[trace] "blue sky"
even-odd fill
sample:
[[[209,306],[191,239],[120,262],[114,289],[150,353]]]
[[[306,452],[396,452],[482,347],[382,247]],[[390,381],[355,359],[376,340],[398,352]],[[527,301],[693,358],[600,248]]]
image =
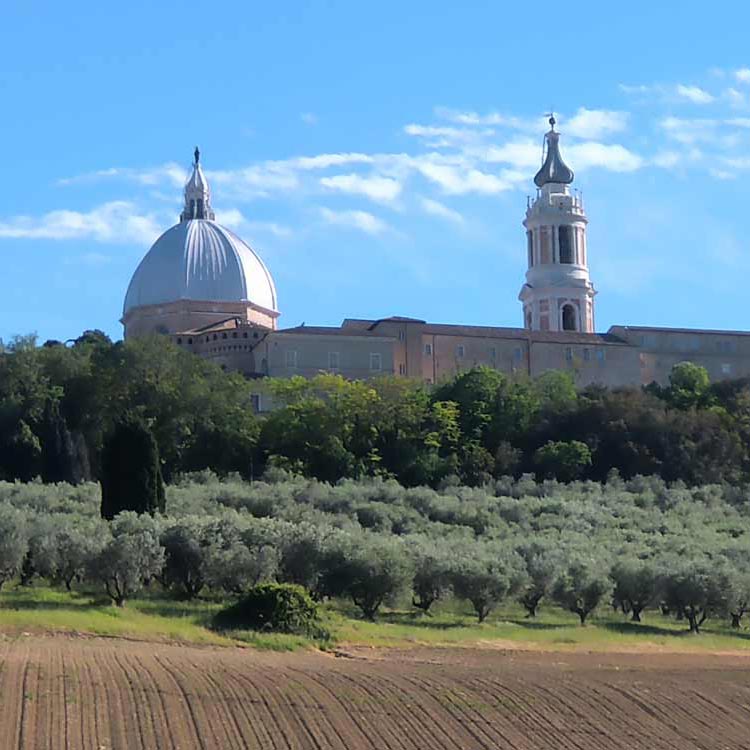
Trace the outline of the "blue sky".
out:
[[[750,258],[745,190],[750,172],[750,9],[746,3],[631,2],[623,6],[603,3],[407,2],[220,2],[4,2],[0,32],[2,183],[0,190],[0,338],[36,331],[41,339],[74,337],[86,328],[100,328],[119,339],[121,306],[130,276],[153,240],[178,219],[181,189],[196,143],[201,148],[218,218],[248,240],[268,265],[276,281],[283,324],[337,324],[345,317],[413,316],[437,322],[520,326],[519,291],[525,270],[525,244],[521,221],[541,152],[546,110],[557,111],[563,154],[573,168],[589,214],[589,256],[597,297],[597,330],[615,323],[750,329],[745,304]]]

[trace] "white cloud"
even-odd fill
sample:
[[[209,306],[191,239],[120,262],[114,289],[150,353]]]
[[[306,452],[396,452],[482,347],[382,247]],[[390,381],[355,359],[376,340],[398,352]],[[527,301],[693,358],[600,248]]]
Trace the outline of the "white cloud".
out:
[[[750,68],[745,67],[734,71],[734,75],[737,81],[741,83],[750,83]]]
[[[512,184],[495,175],[487,173],[475,168],[464,168],[425,160],[418,163],[418,169],[425,178],[439,186],[445,193],[458,195],[470,193],[487,194],[496,194],[512,188]]]
[[[653,93],[661,90],[661,87],[653,85],[643,85],[645,84],[632,85],[620,83],[618,84],[618,88],[625,93],[631,95],[638,94],[643,95]]]
[[[318,120],[317,116],[311,112],[305,112],[300,115],[300,119],[307,125],[313,125],[317,124]]]
[[[527,169],[538,168],[541,163],[542,148],[540,142],[528,140],[505,143],[500,146],[489,146],[483,151],[477,154],[482,160],[491,163],[506,163],[521,169]]]
[[[58,185],[72,185],[80,183],[91,183],[112,178],[135,182],[142,185],[155,185],[167,182],[173,186],[182,187],[188,179],[188,171],[176,163],[170,162],[163,165],[151,168],[143,169],[113,167],[58,180]]]
[[[668,136],[677,141],[686,144],[692,144],[703,141],[709,141],[714,139],[717,125],[719,124],[717,120],[707,118],[703,119],[688,119],[669,116],[662,119],[659,124],[662,129],[666,132]]]
[[[439,148],[458,146],[468,143],[477,142],[493,135],[495,131],[491,129],[460,128],[449,126],[440,126],[409,124],[403,128],[406,134],[421,138],[426,139],[432,147]]]
[[[591,110],[581,107],[571,119],[564,122],[562,128],[567,135],[588,139],[598,139],[609,134],[623,131],[627,128],[629,115],[627,112],[611,110]]]
[[[352,164],[371,164],[374,158],[370,155],[362,153],[326,153],[310,157],[295,157],[290,159],[276,162],[268,162],[269,166],[290,167],[295,169],[308,170],[326,169],[335,166],[340,166]]]
[[[602,167],[617,172],[628,172],[637,170],[644,166],[644,161],[642,157],[632,152],[620,144],[602,144],[595,141],[570,145],[565,151],[570,157],[570,161],[577,169],[584,170],[591,167]]]
[[[139,214],[132,203],[124,201],[114,201],[103,204],[87,213],[69,210],[54,210],[39,217],[19,216],[0,222],[0,238],[68,240],[77,239],[88,239],[105,243],[127,243],[150,244],[158,237],[162,230],[155,216]]]
[[[389,229],[388,225],[383,221],[369,212],[358,210],[336,211],[326,208],[321,208],[320,211],[322,217],[326,223],[333,225],[356,229],[372,235],[379,234]]]
[[[330,189],[346,193],[363,195],[375,201],[388,203],[393,201],[401,194],[402,186],[398,181],[389,177],[375,176],[365,177],[353,173],[321,178],[319,182],[323,186]]]
[[[713,102],[715,97],[708,92],[696,86],[691,86],[680,84],[678,84],[675,89],[677,96],[681,98],[686,99],[696,104],[707,104]]]
[[[292,230],[288,227],[274,222],[248,220],[240,210],[234,208],[223,210],[217,213],[217,221],[221,224],[235,231],[256,232],[266,234],[270,234],[276,237],[287,237],[293,234]]]
[[[420,205],[425,212],[429,214],[446,220],[453,223],[461,225],[464,224],[464,218],[460,213],[440,202],[435,200],[423,197],[420,201]]]

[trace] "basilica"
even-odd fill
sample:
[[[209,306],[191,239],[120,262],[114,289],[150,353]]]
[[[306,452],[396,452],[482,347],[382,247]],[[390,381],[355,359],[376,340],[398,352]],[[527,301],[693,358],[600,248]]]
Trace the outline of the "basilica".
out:
[[[477,364],[488,366],[509,374],[534,377],[554,368],[571,372],[579,386],[595,383],[611,386],[665,383],[673,364],[688,360],[705,367],[713,380],[750,376],[750,332],[644,327],[614,325],[605,333],[595,332],[595,290],[589,276],[586,214],[581,198],[569,189],[575,175],[562,159],[558,132],[551,116],[542,166],[534,178],[536,196],[528,200],[525,217],[527,270],[520,292],[523,327],[453,325],[397,316],[375,319],[345,318],[340,326],[280,327],[277,294],[271,274],[257,253],[235,233],[215,222],[209,187],[196,149],[192,173],[184,189],[184,206],[179,222],[159,237],[136,269],[125,297],[122,321],[126,338],[158,333],[169,336],[180,347],[250,377],[284,377],[331,372],[356,380],[390,373],[435,384]]]

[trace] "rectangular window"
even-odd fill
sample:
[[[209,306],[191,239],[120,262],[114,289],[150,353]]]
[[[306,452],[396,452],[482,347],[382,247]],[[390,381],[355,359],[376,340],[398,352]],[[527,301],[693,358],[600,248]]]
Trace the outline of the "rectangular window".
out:
[[[465,349],[464,345],[458,345],[456,348],[456,356],[459,358],[463,358],[465,355]]]
[[[495,360],[497,356],[497,351],[495,347],[491,347],[489,350],[489,355],[492,360]]]
[[[539,228],[539,237],[541,264],[548,264],[552,262],[551,235],[550,231],[553,227],[543,226]]]
[[[533,234],[530,229],[527,233],[528,260],[528,267],[530,268],[534,266],[533,257]]]
[[[370,370],[374,372],[380,372],[382,369],[382,355],[379,353],[370,353]]]
[[[514,359],[516,362],[520,362],[522,358],[523,353],[521,348],[519,347],[518,347],[514,349]]]
[[[399,374],[401,375],[405,375],[406,373],[406,369],[405,364],[401,363],[400,365],[399,363]]]
[[[565,353],[565,357],[566,361],[571,362],[573,359],[573,353],[571,348],[566,348]]]
[[[590,351],[588,348],[584,348],[583,353],[583,357],[584,361],[590,361]]]
[[[259,413],[261,404],[260,399],[260,394],[251,394],[251,407],[255,413]]]
[[[287,368],[297,368],[297,350],[286,350],[285,355],[285,363]]]
[[[605,350],[599,348],[596,352],[597,360],[601,362],[605,362]]]
[[[431,356],[432,354],[432,344],[430,343],[426,343],[424,347],[424,351],[425,355]]]
[[[398,335],[398,340],[400,341],[404,341],[405,337],[405,334],[403,330],[399,330]]]
[[[329,352],[328,358],[329,362],[329,370],[332,372],[338,372],[340,365],[340,358],[338,352]]]
[[[559,254],[560,263],[569,264],[574,263],[572,231],[572,227],[568,226],[561,226],[558,228]]]
[[[727,363],[723,363],[721,367],[722,374],[725,375],[730,375],[731,373],[731,364]]]

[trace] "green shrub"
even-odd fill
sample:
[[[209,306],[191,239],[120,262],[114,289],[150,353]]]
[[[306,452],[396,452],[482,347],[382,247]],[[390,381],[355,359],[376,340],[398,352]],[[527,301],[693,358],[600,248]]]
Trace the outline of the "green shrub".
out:
[[[320,625],[317,606],[305,589],[295,584],[264,583],[254,586],[236,603],[222,610],[216,616],[214,622],[219,629],[251,629],[309,636],[319,638],[325,632]]]

